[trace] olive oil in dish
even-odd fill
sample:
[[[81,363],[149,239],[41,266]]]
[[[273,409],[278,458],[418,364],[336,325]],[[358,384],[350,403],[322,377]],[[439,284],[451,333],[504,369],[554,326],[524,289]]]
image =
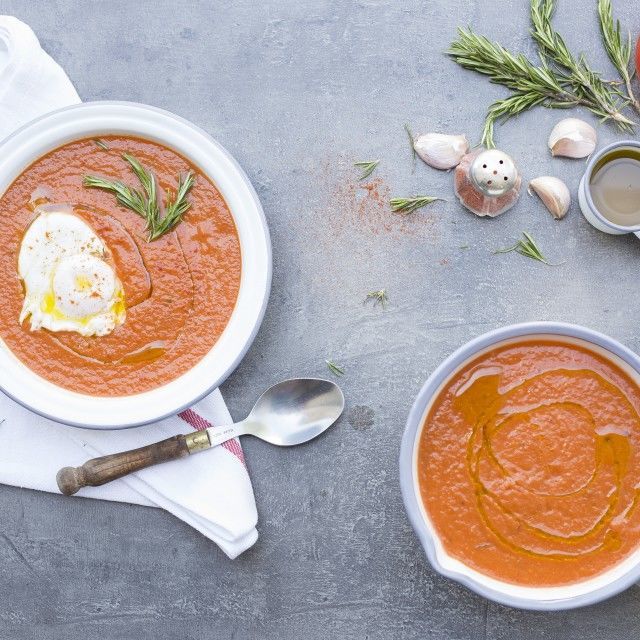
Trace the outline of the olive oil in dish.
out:
[[[594,167],[590,181],[590,190],[594,205],[603,216],[612,223],[626,227],[632,227],[640,225],[640,150],[628,147],[614,149],[602,157]]]

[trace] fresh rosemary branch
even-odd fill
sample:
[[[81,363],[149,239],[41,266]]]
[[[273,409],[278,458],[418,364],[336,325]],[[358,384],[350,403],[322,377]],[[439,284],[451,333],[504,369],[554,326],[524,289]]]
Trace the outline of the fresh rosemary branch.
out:
[[[380,304],[384,309],[388,302],[388,297],[385,289],[381,289],[381,290],[369,292],[366,296],[364,301],[365,305],[368,301],[373,300],[374,307]]]
[[[331,360],[325,360],[326,363],[328,368],[331,372],[332,373],[337,376],[341,376],[345,374],[344,369]]]
[[[623,39],[621,32],[621,26],[619,20],[614,21],[611,0],[598,0],[598,11],[603,42],[608,55],[611,61],[617,70],[626,88],[627,93],[626,97],[631,105],[640,113],[640,101],[635,97],[631,82],[632,75],[629,70],[630,59],[632,51],[631,34],[627,33],[627,38]]]
[[[365,161],[355,162],[354,166],[362,169],[362,173],[359,178],[359,180],[363,180],[371,175],[378,165],[381,160],[377,160],[373,161]]]
[[[442,198],[427,196],[421,196],[417,195],[410,198],[394,198],[390,200],[390,204],[392,211],[407,215],[420,208],[439,200],[442,200]]]
[[[519,239],[516,244],[510,247],[495,250],[494,253],[496,254],[513,252],[514,251],[524,256],[541,262],[549,266],[556,266],[555,264],[549,263],[531,236],[528,232],[522,232],[523,238]]]
[[[123,206],[130,209],[145,219],[146,223],[145,229],[148,233],[148,241],[153,241],[171,230],[179,223],[191,204],[187,197],[195,182],[195,174],[191,171],[178,177],[178,186],[174,194],[167,190],[164,205],[164,213],[162,217],[158,200],[156,176],[147,169],[132,155],[125,153],[122,157],[127,162],[142,185],[143,191],[128,186],[121,182],[89,175],[84,176],[83,183],[84,187],[104,189],[114,194],[118,203]]]
[[[481,142],[488,148],[494,147],[493,131],[495,123],[509,118],[538,105],[550,108],[566,108],[576,106],[584,106],[603,119],[613,119],[622,130],[629,130],[635,123],[620,112],[624,105],[619,99],[619,91],[615,84],[604,82],[599,75],[589,67],[583,55],[576,59],[570,52],[561,36],[552,28],[551,21],[554,7],[553,0],[531,0],[532,36],[538,45],[541,62],[535,65],[524,54],[513,54],[499,44],[475,33],[470,29],[458,29],[458,39],[453,42],[447,52],[457,63],[466,68],[488,76],[491,82],[505,86],[512,91],[511,95],[492,104],[486,118]]]
[[[576,58],[572,55],[562,37],[553,28],[551,21],[554,10],[554,0],[531,0],[531,8],[532,36],[538,45],[542,59],[546,57],[552,60],[557,66],[556,73],[571,88],[582,104],[604,120],[613,119],[621,129],[629,131],[634,123],[623,115],[620,110],[624,105],[619,104],[617,91],[601,79],[600,74],[592,70],[588,65],[583,55]]]
[[[99,148],[106,151],[106,150],[110,150],[110,148],[107,143],[100,139],[97,138],[92,141],[99,147]]]

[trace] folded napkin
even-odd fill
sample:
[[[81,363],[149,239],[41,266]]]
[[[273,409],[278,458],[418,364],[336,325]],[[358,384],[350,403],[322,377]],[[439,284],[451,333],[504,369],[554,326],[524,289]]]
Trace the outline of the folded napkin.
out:
[[[163,508],[187,523],[218,544],[229,557],[234,558],[257,541],[257,515],[254,496],[239,440],[232,440],[217,448],[187,458],[144,470],[101,487],[82,489],[78,495],[92,498],[118,501]],[[144,427],[115,431],[95,431],[64,426],[35,415],[0,393],[0,483],[58,493],[55,477],[59,467],[79,465],[93,457],[135,448],[181,433],[203,429],[209,426],[231,424],[231,419],[220,392],[216,390],[196,405],[178,415]],[[0,140],[26,122],[52,110],[80,102],[78,95],[65,73],[42,49],[33,31],[14,17],[0,15]]]

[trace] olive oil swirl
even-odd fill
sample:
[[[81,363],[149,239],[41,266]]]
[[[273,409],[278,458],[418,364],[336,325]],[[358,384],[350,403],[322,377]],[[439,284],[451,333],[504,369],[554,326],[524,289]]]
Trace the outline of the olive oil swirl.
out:
[[[628,421],[640,426],[640,417],[621,390],[593,371],[583,370],[557,369],[533,376],[505,392],[499,393],[500,375],[493,372],[473,379],[472,384],[463,386],[455,402],[469,416],[469,407],[481,407],[489,389],[497,399],[473,417],[471,433],[467,444],[466,467],[474,489],[477,509],[483,523],[502,544],[519,554],[565,560],[619,547],[619,535],[612,523],[616,517],[628,517],[636,507],[639,493],[635,491],[632,498],[623,503],[622,488],[630,459],[630,444],[624,433],[613,430],[589,406],[575,402],[572,393],[557,390],[576,384],[587,384],[603,393],[624,410]],[[595,443],[595,458],[592,472],[586,481],[571,491],[556,493],[533,490],[513,476],[494,450],[493,439],[501,429],[508,429],[510,421],[521,420],[532,427],[537,412],[554,412],[561,416],[572,416],[592,430]],[[586,530],[564,535],[554,531],[509,507],[509,495],[515,493],[526,499],[524,503],[546,505],[548,509],[562,510],[563,503],[580,498],[593,490],[593,501],[602,496],[602,486],[608,487],[601,513]],[[536,396],[550,398],[545,402],[526,404],[527,390],[544,388],[545,393]]]

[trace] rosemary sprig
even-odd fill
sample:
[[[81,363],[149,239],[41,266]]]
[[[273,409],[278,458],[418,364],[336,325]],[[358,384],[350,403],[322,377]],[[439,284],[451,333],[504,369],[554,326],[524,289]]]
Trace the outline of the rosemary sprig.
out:
[[[571,54],[562,37],[552,28],[551,19],[555,8],[554,4],[555,0],[531,0],[531,9],[532,35],[539,47],[541,58],[547,57],[554,61],[557,67],[556,73],[574,92],[582,104],[604,120],[613,119],[621,129],[629,131],[634,123],[619,112],[621,107],[617,98],[617,91],[601,79],[600,74],[591,69],[582,54],[577,59]]]
[[[92,141],[99,147],[99,148],[106,151],[111,149],[107,143],[100,139],[97,138]]]
[[[416,165],[416,161],[417,155],[415,148],[415,140],[412,132],[408,124],[404,123],[404,128],[406,132],[408,137],[412,155],[412,170],[414,170]]]
[[[409,198],[394,198],[390,200],[390,204],[392,211],[407,215],[420,208],[439,200],[443,200],[442,198],[436,197],[417,195]]]
[[[173,197],[170,191],[166,191],[166,204],[164,217],[158,221],[155,234],[151,239],[158,237],[169,231],[179,224],[184,214],[187,212],[191,205],[190,201],[186,198],[195,182],[195,175],[190,171],[185,175],[179,176],[178,186]]]
[[[138,190],[130,188],[119,181],[114,181],[94,176],[86,175],[83,180],[83,186],[90,188],[98,188],[110,191],[116,196],[116,199],[119,204],[134,211],[146,219],[146,204],[143,196]]]
[[[365,296],[364,305],[372,299],[374,307],[379,304],[384,309],[388,303],[388,297],[385,289],[375,291],[370,292]]]
[[[550,108],[566,108],[576,106],[584,106],[603,119],[612,119],[622,130],[629,130],[635,123],[620,112],[624,105],[619,99],[619,91],[614,84],[602,81],[601,76],[589,67],[583,56],[576,58],[571,54],[561,36],[552,28],[551,21],[554,7],[553,0],[531,0],[532,35],[538,46],[541,60],[539,64],[535,64],[522,54],[513,54],[499,44],[475,33],[470,29],[458,29],[458,39],[453,42],[447,52],[461,66],[488,76],[491,82],[505,86],[512,91],[511,95],[492,104],[486,118],[481,143],[490,148],[494,146],[493,131],[496,122],[510,118],[538,105]]]
[[[363,180],[371,175],[378,165],[381,160],[376,160],[374,161],[363,161],[355,162],[354,166],[362,169],[362,173],[358,179]]]
[[[621,26],[619,20],[614,21],[611,0],[598,0],[598,10],[601,32],[604,46],[611,61],[617,70],[626,88],[627,93],[626,97],[635,109],[640,113],[640,101],[635,97],[632,86],[631,81],[632,74],[630,72],[629,67],[632,50],[631,32],[627,32],[627,38],[623,39],[621,32]]]
[[[345,372],[343,368],[331,360],[325,360],[326,363],[328,368],[331,372],[332,373],[337,376],[342,376]]]
[[[528,258],[536,260],[550,266],[557,266],[548,261],[532,237],[528,232],[522,232],[523,238],[519,239],[513,246],[495,250],[493,254],[499,254],[504,253],[515,252]]]
[[[129,165],[141,184],[143,191],[127,186],[123,182],[90,175],[84,176],[83,185],[88,188],[101,188],[114,194],[118,203],[123,206],[130,209],[145,219],[146,223],[145,229],[148,233],[148,241],[153,241],[171,230],[179,223],[191,204],[187,197],[195,182],[195,174],[191,171],[178,177],[178,186],[174,194],[167,190],[164,205],[164,216],[162,216],[158,200],[157,187],[157,180],[154,174],[143,166],[135,157],[125,152],[122,157]]]
[[[524,93],[516,92],[508,98],[496,101],[490,106],[485,119],[482,136],[481,143],[488,148],[494,148],[495,144],[493,135],[495,124],[501,120],[505,120],[515,116],[539,104],[544,103],[547,98],[534,92]],[[567,102],[565,106],[570,107],[573,103]]]

